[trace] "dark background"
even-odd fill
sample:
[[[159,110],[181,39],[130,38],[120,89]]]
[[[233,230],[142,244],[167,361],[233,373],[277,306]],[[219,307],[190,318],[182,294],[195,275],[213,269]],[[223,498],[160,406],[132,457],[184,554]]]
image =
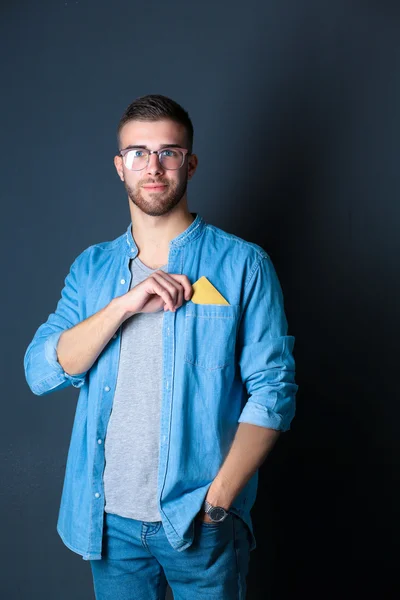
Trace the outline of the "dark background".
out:
[[[126,106],[141,94],[161,93],[173,98],[188,110],[195,128],[194,149],[199,158],[198,170],[188,189],[189,208],[217,226],[263,246],[271,256],[283,287],[290,333],[296,337],[295,352],[299,390],[296,418],[261,468],[258,497],[252,515],[258,547],[251,555],[247,597],[252,600],[285,600],[303,594],[309,599],[398,598],[396,574],[399,546],[398,490],[399,476],[399,393],[398,374],[399,294],[400,6],[394,1],[365,2],[293,0],[230,2],[41,1],[35,2],[2,1],[0,15],[1,95],[1,182],[2,340],[1,497],[1,599],[94,599],[89,563],[64,546],[55,529],[78,390],[71,387],[43,398],[32,395],[24,378],[23,355],[37,328],[55,308],[71,263],[84,247],[122,235],[130,220],[127,196],[113,165],[116,125]]]

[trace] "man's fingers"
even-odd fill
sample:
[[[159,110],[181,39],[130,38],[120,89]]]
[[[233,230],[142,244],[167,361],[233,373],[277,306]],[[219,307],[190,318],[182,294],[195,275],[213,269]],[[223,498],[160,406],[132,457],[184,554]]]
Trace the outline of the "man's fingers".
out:
[[[185,300],[189,300],[192,297],[193,293],[192,285],[189,280],[187,276],[183,274],[169,274],[161,270],[156,272],[152,275],[156,275],[172,284],[174,288],[183,293]],[[182,302],[182,299],[179,301]]]

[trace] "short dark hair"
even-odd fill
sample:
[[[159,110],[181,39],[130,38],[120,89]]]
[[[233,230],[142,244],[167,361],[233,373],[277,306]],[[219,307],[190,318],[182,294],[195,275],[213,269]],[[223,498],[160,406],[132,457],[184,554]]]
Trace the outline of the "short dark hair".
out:
[[[173,100],[163,95],[154,94],[139,97],[130,104],[124,112],[119,122],[117,130],[117,140],[119,150],[120,148],[120,132],[123,126],[128,122],[132,120],[145,121],[172,120],[184,126],[186,130],[189,152],[193,151],[192,150],[194,131],[192,123],[188,113],[183,107]]]

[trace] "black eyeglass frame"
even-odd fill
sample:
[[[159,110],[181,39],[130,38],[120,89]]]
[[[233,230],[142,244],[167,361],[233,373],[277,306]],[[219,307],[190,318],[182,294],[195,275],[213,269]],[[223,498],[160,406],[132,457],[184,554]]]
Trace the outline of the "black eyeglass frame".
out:
[[[150,150],[146,148],[133,148],[129,147],[119,151],[119,155],[123,158],[125,166],[127,166],[124,158],[126,154],[130,151],[139,150],[144,150],[148,153],[147,156],[147,162],[145,166],[139,169],[131,169],[127,168],[132,171],[138,171],[147,168],[149,163],[149,159],[151,154],[158,154],[158,159],[162,167],[167,170],[176,170],[181,169],[185,161],[186,156],[190,156],[192,153],[188,149],[184,148],[171,146],[172,147],[165,147],[158,150]],[[160,160],[160,153],[166,150],[179,150],[183,154],[182,159],[181,165],[174,169],[168,168],[163,165]]]

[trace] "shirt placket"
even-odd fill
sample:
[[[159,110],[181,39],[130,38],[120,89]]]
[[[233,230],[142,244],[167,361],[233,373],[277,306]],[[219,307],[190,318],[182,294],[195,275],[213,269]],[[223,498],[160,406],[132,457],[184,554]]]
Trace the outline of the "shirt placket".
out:
[[[168,310],[164,312],[162,335],[163,354],[162,385],[162,394],[160,424],[160,446],[158,476],[158,508],[161,514],[166,520],[164,526],[170,529],[169,520],[163,509],[162,494],[166,478],[170,443],[171,420],[173,401],[174,377],[176,312],[172,312]],[[168,260],[168,272],[180,274],[183,272],[183,253],[179,247],[171,245]],[[172,535],[176,532],[172,529]]]
[[[105,457],[104,444],[108,423],[111,413],[117,378],[120,356],[121,328],[112,336],[113,344],[110,358],[111,368],[106,371],[101,396],[97,401],[96,412],[96,429],[94,447],[91,508],[89,552],[101,552],[105,500],[103,476],[105,464]],[[132,274],[129,268],[129,260],[134,257],[128,255],[121,266],[114,292],[111,299],[129,292]]]

